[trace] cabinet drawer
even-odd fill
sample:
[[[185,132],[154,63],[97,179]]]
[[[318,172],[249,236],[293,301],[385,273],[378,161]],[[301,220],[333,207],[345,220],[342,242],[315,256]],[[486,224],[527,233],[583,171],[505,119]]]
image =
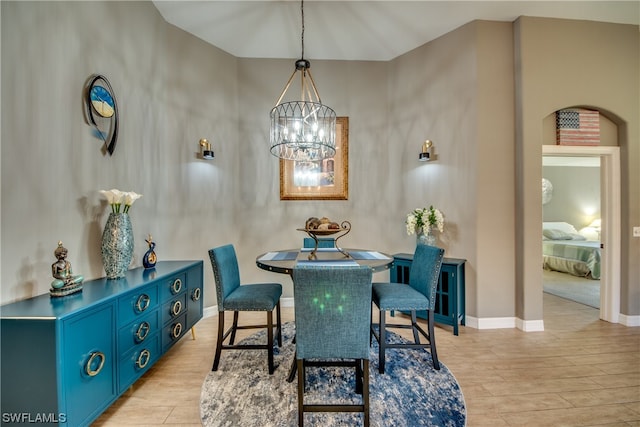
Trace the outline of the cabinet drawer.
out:
[[[157,306],[159,301],[158,296],[158,290],[156,286],[147,286],[130,293],[120,298],[118,304],[118,325],[124,325],[132,321],[137,317],[150,312]]]
[[[186,273],[180,273],[182,274],[177,274],[165,280],[159,285],[160,289],[160,298],[163,303],[175,296],[186,291],[187,287]]]
[[[115,338],[113,333],[115,308],[112,303],[90,313],[71,317],[63,322],[63,330],[61,342],[64,343],[61,361],[65,367],[63,373],[65,388],[65,397],[67,420],[68,426],[78,426],[86,423],[104,410],[106,404],[110,403],[117,395],[115,380],[116,376]]]
[[[162,305],[161,313],[162,323],[165,324],[172,319],[176,318],[181,315],[187,311],[187,293],[183,292],[182,294],[174,297],[167,302]]]
[[[169,322],[163,327],[161,337],[163,351],[176,342],[184,335],[187,330],[186,323],[186,313]]]
[[[149,337],[142,343],[129,351],[120,359],[119,368],[119,392],[122,393],[153,365],[161,355],[160,340],[157,330],[153,335]]]
[[[118,333],[118,353],[121,355],[129,351],[132,347],[144,342],[144,341],[157,334],[159,330],[159,314],[158,310],[154,310],[154,311],[139,318],[135,319],[135,321],[120,329]]]

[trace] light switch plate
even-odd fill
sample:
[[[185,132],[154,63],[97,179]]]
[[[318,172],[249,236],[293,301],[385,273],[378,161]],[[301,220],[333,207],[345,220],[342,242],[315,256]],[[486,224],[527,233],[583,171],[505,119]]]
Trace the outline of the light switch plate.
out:
[[[633,237],[640,237],[640,227],[636,226],[634,227],[633,228]]]

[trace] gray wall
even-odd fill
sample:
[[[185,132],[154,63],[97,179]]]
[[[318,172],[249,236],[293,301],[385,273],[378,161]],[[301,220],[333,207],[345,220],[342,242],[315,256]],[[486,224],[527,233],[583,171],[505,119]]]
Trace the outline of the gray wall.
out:
[[[101,233],[109,211],[99,190],[117,188],[143,194],[130,211],[136,240],[134,265],[140,265],[146,246],[144,240],[150,232],[156,241],[159,259],[201,259],[223,230],[240,228],[232,208],[240,172],[235,145],[238,124],[236,59],[165,22],[150,2],[2,2],[2,213],[2,296],[2,303],[48,292],[57,240],[63,240],[76,273],[92,278],[103,276],[100,254]],[[117,147],[112,157],[102,155],[101,144],[83,118],[82,91],[87,78],[94,73],[104,74],[110,81],[118,98],[121,126]],[[226,161],[213,163],[198,160],[195,155],[200,137],[213,138],[218,157]],[[206,304],[216,301],[208,286]]]
[[[540,184],[542,176],[541,157],[545,123],[549,115],[560,109],[579,106],[597,109],[616,125],[621,155],[621,231],[621,314],[638,315],[640,307],[640,239],[631,237],[632,226],[640,223],[640,146],[639,117],[640,75],[638,26],[593,22],[521,17],[515,22],[516,66],[520,71],[516,75],[516,178],[517,182],[516,213],[517,288],[516,307],[519,319],[542,318],[542,271],[540,267],[541,240],[539,234],[542,217]],[[608,128],[604,128],[605,138],[614,133]]]
[[[215,305],[215,292],[206,250],[224,243],[236,244],[244,281],[283,281],[286,296],[292,295],[290,279],[255,268],[255,256],[267,250],[299,246],[303,235],[295,230],[307,217],[320,215],[352,222],[353,230],[347,238],[349,246],[375,248],[389,253],[414,251],[415,237],[406,235],[403,222],[407,212],[416,207],[434,205],[443,210],[447,226],[439,241],[450,257],[467,258],[467,314],[479,318],[512,317],[529,320],[542,319],[542,281],[540,265],[525,278],[526,268],[515,274],[519,256],[541,257],[539,246],[520,240],[519,227],[541,222],[539,186],[541,175],[539,146],[531,155],[516,154],[516,125],[537,123],[557,108],[577,102],[568,100],[539,109],[537,102],[515,94],[518,76],[533,79],[539,63],[514,71],[514,52],[528,52],[529,46],[512,37],[513,24],[476,21],[387,63],[312,61],[313,75],[324,101],[350,120],[350,198],[346,201],[279,201],[278,160],[268,154],[268,113],[292,69],[293,60],[237,59],[164,22],[150,2],[1,2],[2,19],[2,112],[1,302],[6,302],[47,292],[56,241],[63,240],[76,271],[90,278],[102,276],[99,241],[108,210],[98,190],[115,188],[143,193],[131,211],[136,243],[134,266],[140,266],[147,234],[153,234],[159,259],[205,259],[205,306]],[[104,156],[82,117],[82,86],[91,73],[106,74],[118,95],[123,127],[114,157]],[[628,70],[628,75],[616,77],[638,92],[637,27],[609,26],[624,46],[625,58],[611,58],[609,68]],[[434,140],[437,161],[421,165],[416,159],[422,142],[426,138]],[[213,140],[216,159],[210,162],[196,159],[197,143],[203,137]],[[638,163],[628,162],[624,192],[637,190]],[[565,28],[567,21],[532,20],[525,35],[542,27]],[[638,292],[627,280],[623,294],[624,313],[640,315],[640,308],[624,299],[627,292]],[[538,215],[524,220],[515,207],[537,204]],[[528,298],[526,311],[522,291],[526,283],[538,280],[538,287]],[[616,110],[621,117],[630,117],[638,111],[626,101]],[[596,78],[593,102],[599,104],[601,88],[611,83]],[[638,212],[636,196],[624,210],[625,221]],[[637,123],[627,127],[628,140],[637,145]],[[590,24],[582,23],[580,27],[567,26],[579,36],[589,32]],[[518,121],[513,99],[524,102]],[[637,243],[626,240],[623,253]],[[629,142],[632,158],[638,149]],[[96,27],[94,16],[100,16],[101,25]],[[536,107],[529,117],[529,103]]]

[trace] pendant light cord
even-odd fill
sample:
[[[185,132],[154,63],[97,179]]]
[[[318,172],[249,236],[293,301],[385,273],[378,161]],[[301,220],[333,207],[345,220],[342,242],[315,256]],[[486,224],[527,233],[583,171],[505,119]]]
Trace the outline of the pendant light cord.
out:
[[[304,8],[303,3],[304,5],[304,0],[301,0],[301,19],[302,23],[301,40],[301,50],[302,48],[301,55],[301,59],[304,59],[304,34],[305,30],[304,19]]]

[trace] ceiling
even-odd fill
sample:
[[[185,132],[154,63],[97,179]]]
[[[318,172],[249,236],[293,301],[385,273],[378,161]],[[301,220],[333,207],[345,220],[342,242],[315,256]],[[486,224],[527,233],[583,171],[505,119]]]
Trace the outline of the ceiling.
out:
[[[640,1],[477,1],[391,1],[336,1],[307,0],[304,4],[304,58],[324,60],[361,60],[388,61],[447,33],[475,19],[512,22],[519,16],[547,17],[598,21],[639,25]],[[281,1],[271,0],[247,1],[168,1],[160,0],[153,3],[166,21],[237,57],[246,58],[284,58],[297,59],[302,56],[301,38],[302,26],[300,1],[294,0]]]

